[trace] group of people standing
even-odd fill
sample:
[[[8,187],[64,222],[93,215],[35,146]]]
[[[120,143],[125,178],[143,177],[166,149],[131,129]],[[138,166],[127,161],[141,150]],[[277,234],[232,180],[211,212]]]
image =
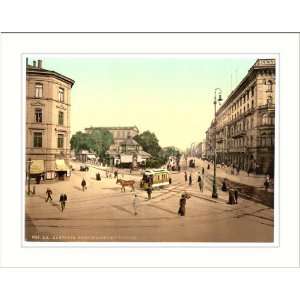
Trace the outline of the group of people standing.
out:
[[[61,206],[61,211],[63,212],[65,208],[67,200],[67,196],[66,193],[61,193],[59,201]],[[46,202],[51,201],[51,202],[53,201],[52,196],[53,193],[51,189],[49,188],[47,188],[46,193],[47,197],[45,201]]]
[[[202,168],[201,175],[199,172],[197,180],[199,187],[200,192],[203,192],[204,186],[204,174],[205,172],[203,166]],[[192,173],[189,174],[189,177],[188,175],[186,171],[185,170],[184,175],[185,183],[187,183],[187,180],[190,187],[192,184],[193,179],[192,177]]]

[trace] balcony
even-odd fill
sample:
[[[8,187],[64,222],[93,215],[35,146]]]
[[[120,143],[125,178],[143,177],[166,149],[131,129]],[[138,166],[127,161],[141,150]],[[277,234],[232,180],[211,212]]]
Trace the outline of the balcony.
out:
[[[242,137],[246,135],[246,130],[240,130],[235,132],[234,132],[231,137],[234,139]]]
[[[223,143],[224,139],[224,137],[222,136],[218,136],[220,137],[216,137],[216,142],[219,143]]]

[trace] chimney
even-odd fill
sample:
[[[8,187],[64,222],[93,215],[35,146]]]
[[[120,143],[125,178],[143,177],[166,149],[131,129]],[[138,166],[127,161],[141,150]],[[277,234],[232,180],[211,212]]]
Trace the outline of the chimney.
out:
[[[37,61],[33,60],[33,67],[36,67],[36,62]]]
[[[38,68],[40,68],[41,70],[42,66],[42,60],[38,60]]]

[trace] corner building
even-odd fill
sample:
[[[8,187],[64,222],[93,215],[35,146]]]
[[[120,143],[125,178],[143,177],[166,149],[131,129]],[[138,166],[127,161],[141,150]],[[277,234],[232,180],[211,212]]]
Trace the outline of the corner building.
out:
[[[225,102],[217,112],[216,117],[216,123],[213,122],[207,133],[210,133],[207,141],[214,141],[216,132],[216,140],[217,162],[238,165],[241,169],[255,171],[260,174],[267,174],[274,175],[274,148],[275,126],[275,88],[276,84],[275,69],[275,59],[258,59],[250,69],[245,77],[231,93]]]
[[[29,65],[26,61],[26,161],[31,160],[30,177],[44,177],[44,179],[53,179],[57,177],[62,177],[70,175],[70,169],[69,165],[70,155],[70,118],[71,96],[71,89],[75,81],[67,77],[54,71],[47,70],[42,68],[42,62],[40,59],[37,64],[33,60],[33,65]]]

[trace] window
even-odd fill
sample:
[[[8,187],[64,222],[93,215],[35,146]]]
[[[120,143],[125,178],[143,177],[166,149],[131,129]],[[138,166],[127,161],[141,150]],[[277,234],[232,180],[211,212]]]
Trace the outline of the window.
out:
[[[59,112],[58,119],[58,123],[59,125],[63,125],[64,123],[64,113],[60,111]]]
[[[35,86],[35,97],[37,98],[41,98],[43,95],[43,85],[39,83],[36,83]]]
[[[64,146],[64,135],[62,134],[58,134],[57,145],[58,148],[63,148]]]
[[[58,95],[59,93],[59,100],[60,102],[64,102],[64,89],[63,88],[59,88]]]
[[[268,115],[266,114],[265,113],[262,117],[262,125],[267,125],[268,123]]]
[[[34,132],[33,135],[33,147],[37,148],[41,148],[42,146],[42,133],[40,132]]]
[[[272,84],[273,84],[271,80],[268,80],[267,85],[267,90],[268,92],[272,92]]]
[[[254,107],[254,101],[252,99],[251,106],[253,109]]]
[[[38,108],[36,108],[35,111],[35,122],[40,123],[42,123],[42,109]]]
[[[254,87],[251,87],[251,97],[255,96],[254,95]]]

